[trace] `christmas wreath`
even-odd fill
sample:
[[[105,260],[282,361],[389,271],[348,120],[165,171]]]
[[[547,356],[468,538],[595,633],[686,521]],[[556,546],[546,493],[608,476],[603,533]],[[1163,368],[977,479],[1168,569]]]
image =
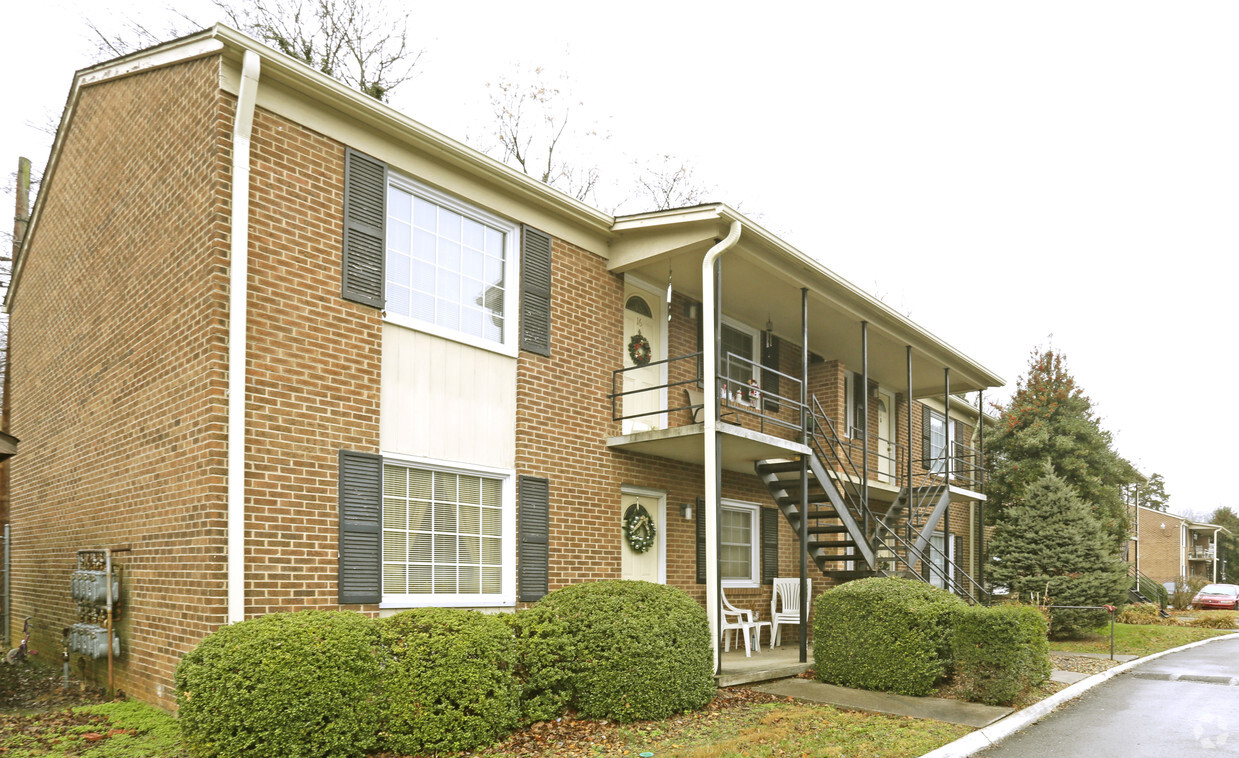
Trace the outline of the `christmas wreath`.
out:
[[[646,552],[654,543],[656,531],[652,517],[641,504],[633,504],[626,510],[623,521],[623,532],[632,550],[638,554]]]
[[[650,363],[652,352],[649,340],[639,332],[630,338],[627,348],[629,356],[636,366],[644,366]]]

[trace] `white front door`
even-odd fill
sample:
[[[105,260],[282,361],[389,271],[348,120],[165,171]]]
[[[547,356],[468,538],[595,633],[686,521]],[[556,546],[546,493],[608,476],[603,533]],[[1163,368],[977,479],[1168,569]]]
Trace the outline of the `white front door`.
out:
[[[623,365],[626,370],[623,374],[621,412],[624,434],[655,429],[666,428],[666,388],[666,364],[657,364],[666,358],[665,345],[666,312],[663,297],[631,281],[625,287]]]
[[[879,480],[885,482],[891,481],[893,475],[895,463],[894,459],[895,455],[895,404],[893,394],[884,390],[879,390],[877,399],[878,431],[879,437],[877,447],[878,460],[877,465]]]
[[[656,491],[625,488],[622,492],[617,526],[621,543],[621,579],[640,580],[655,583],[665,583],[665,507],[666,495]],[[631,524],[640,515],[647,515],[652,522],[652,540],[642,544],[642,539],[649,540],[649,530],[638,529],[632,541],[626,533],[624,526],[626,520]],[[633,540],[643,549],[640,553],[632,546]]]

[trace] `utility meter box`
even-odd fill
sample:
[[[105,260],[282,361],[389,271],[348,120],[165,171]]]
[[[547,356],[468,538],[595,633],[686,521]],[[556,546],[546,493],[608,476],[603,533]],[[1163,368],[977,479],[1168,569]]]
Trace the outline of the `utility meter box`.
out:
[[[76,623],[70,628],[68,641],[69,651],[87,656],[93,659],[98,659],[106,657],[108,652],[108,630],[101,625],[82,623]],[[120,636],[114,633],[112,637],[112,652],[114,657],[120,657]]]
[[[71,596],[76,602],[92,605],[106,604],[108,599],[108,577],[104,571],[96,570],[78,570],[73,573],[71,580]],[[120,597],[120,584],[118,576],[113,575],[111,579],[112,585],[112,598],[115,603]]]

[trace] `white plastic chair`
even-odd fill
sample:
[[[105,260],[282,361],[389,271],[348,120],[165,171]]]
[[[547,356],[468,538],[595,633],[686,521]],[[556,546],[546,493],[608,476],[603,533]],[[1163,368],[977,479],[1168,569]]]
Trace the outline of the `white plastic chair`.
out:
[[[760,633],[762,627],[771,628],[770,622],[758,621],[756,611],[738,608],[729,603],[724,592],[720,594],[722,608],[721,631],[723,638],[725,651],[729,651],[735,631],[740,631],[744,637],[746,657],[750,657],[754,648],[760,653]]]
[[[771,607],[771,623],[773,627],[771,637],[771,650],[781,642],[781,625],[790,624],[798,627],[800,623],[800,578],[774,578]],[[811,620],[811,607],[812,597],[811,578],[806,585],[808,592],[808,603],[806,607],[806,618]]]

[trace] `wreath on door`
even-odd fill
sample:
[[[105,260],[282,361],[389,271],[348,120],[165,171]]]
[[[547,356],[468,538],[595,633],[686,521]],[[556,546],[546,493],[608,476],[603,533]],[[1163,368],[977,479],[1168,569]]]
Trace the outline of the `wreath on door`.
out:
[[[646,509],[637,502],[626,509],[623,520],[623,531],[626,539],[633,551],[639,554],[648,551],[655,541],[656,529],[652,518]]]
[[[651,345],[647,339],[639,332],[630,338],[627,348],[629,356],[636,366],[645,366],[650,363],[652,355]]]

